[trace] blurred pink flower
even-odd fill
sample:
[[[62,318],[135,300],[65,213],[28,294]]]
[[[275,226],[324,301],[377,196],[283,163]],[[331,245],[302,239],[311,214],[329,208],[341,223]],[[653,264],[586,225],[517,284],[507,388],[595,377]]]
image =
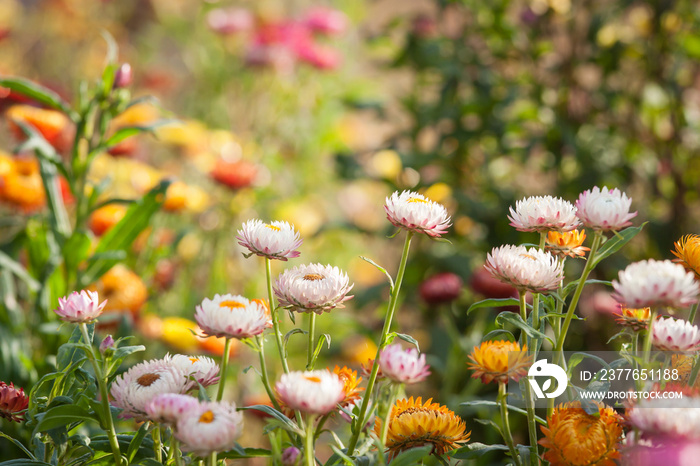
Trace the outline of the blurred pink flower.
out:
[[[106,300],[101,303],[99,301],[98,292],[83,290],[79,292],[73,292],[67,297],[59,298],[59,307],[53,311],[65,322],[80,323],[86,323],[95,320],[102,312],[107,302]]]
[[[494,249],[489,253],[484,267],[495,277],[513,286],[522,292],[527,291],[538,293],[549,291],[556,289],[564,278],[563,265],[551,253],[533,248],[528,249],[523,246],[505,245]]]
[[[233,34],[240,31],[246,31],[253,28],[255,19],[252,13],[248,10],[241,8],[217,8],[209,12],[206,19],[208,27],[213,31],[220,34],[225,35]]]
[[[624,193],[617,189],[609,189],[605,186],[602,190],[597,186],[592,189],[581,193],[576,203],[577,213],[578,218],[582,221],[583,225],[594,230],[600,230],[604,231],[615,230],[619,230],[633,224],[629,221],[636,216],[637,212],[629,212],[632,200]]]
[[[307,11],[302,20],[306,27],[312,31],[323,34],[338,34],[342,33],[347,29],[348,23],[348,18],[342,11],[324,7],[313,7]]]
[[[460,296],[463,284],[462,279],[456,274],[449,272],[444,272],[433,275],[422,282],[419,288],[420,297],[428,304],[433,305],[452,302]]]
[[[667,318],[660,318],[655,321],[653,325],[652,336],[652,343],[657,349],[668,351],[694,351],[700,344],[700,331],[698,327],[683,319]]]
[[[23,388],[16,389],[12,382],[8,385],[4,382],[0,381],[0,417],[15,422],[21,422],[23,418],[22,412],[28,407],[29,397],[24,393]]]
[[[249,338],[260,334],[267,328],[272,327],[271,317],[265,305],[258,301],[231,294],[221,295],[216,294],[213,299],[205,298],[200,305],[196,306],[195,319],[198,324],[206,335],[211,336],[240,339]]]
[[[618,280],[613,280],[612,285],[615,292],[613,296],[619,302],[629,308],[640,308],[658,306],[665,306],[677,308],[684,308],[698,301],[698,295],[700,291],[700,285],[696,282],[694,273],[686,271],[682,265],[674,263],[669,260],[661,261],[651,259],[633,263],[627,266],[624,270],[619,272]]]
[[[417,349],[411,348],[404,350],[400,344],[397,343],[386,346],[382,351],[379,358],[379,366],[384,376],[395,382],[400,383],[412,384],[420,382],[426,379],[430,374],[429,367],[426,363],[425,358],[425,354],[419,354]]]
[[[236,404],[224,402],[199,402],[183,412],[179,417],[174,435],[181,442],[183,451],[192,452],[195,456],[204,457],[211,453],[230,450],[236,446],[235,440],[241,435],[243,427],[243,415],[236,411]]]
[[[305,371],[297,371],[283,374],[275,385],[275,389],[281,401],[290,408],[304,413],[324,415],[336,409],[337,404],[344,400],[344,384],[338,375],[327,370]]]
[[[168,393],[158,395],[146,404],[144,409],[148,419],[154,422],[166,424],[170,426],[174,426],[182,414],[186,411],[192,408],[198,404],[198,400],[192,396],[183,394]]]

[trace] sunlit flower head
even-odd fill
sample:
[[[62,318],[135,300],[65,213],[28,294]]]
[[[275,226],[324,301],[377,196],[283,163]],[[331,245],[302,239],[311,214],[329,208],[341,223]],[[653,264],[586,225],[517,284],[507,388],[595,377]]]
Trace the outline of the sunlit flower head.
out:
[[[621,307],[620,313],[617,316],[616,322],[623,326],[631,328],[633,331],[638,332],[647,329],[649,320],[650,320],[651,311],[650,307],[640,308],[633,308]]]
[[[379,366],[384,376],[397,383],[403,383],[412,384],[420,382],[426,379],[431,374],[429,370],[430,366],[426,364],[426,359],[425,354],[419,354],[417,349],[411,348],[404,350],[400,344],[395,343],[385,347],[381,352],[379,358]]]
[[[588,415],[579,402],[572,402],[558,405],[547,419],[547,427],[541,426],[544,437],[538,443],[547,449],[542,458],[554,465],[574,465],[613,466],[617,465],[616,459],[620,458],[619,446],[622,436],[622,418],[612,408],[594,401],[598,407],[598,414]]]
[[[652,336],[652,344],[660,350],[673,351],[692,351],[698,348],[700,344],[700,331],[698,327],[685,320],[672,318],[663,318],[655,321],[653,325]]]
[[[286,261],[290,258],[295,258],[301,254],[297,249],[304,242],[299,238],[299,233],[295,231],[293,226],[286,222],[282,221],[274,221],[268,224],[256,219],[244,223],[238,233],[237,237],[239,244],[245,247],[253,254],[271,259],[276,259]]]
[[[79,292],[72,292],[68,297],[59,298],[59,307],[53,311],[65,322],[80,323],[85,323],[93,321],[102,313],[108,301],[99,302],[98,292],[83,290]]]
[[[526,375],[529,367],[532,362],[532,358],[528,356],[526,344],[521,348],[519,343],[506,340],[484,341],[480,346],[475,346],[469,357],[472,362],[468,362],[468,367],[474,371],[472,378],[480,378],[483,383],[489,383],[493,381],[500,383],[507,383],[509,379],[517,381]]]
[[[615,291],[613,297],[619,302],[627,307],[638,308],[658,306],[667,306],[677,308],[683,308],[697,302],[700,285],[695,281],[694,274],[685,270],[680,264],[675,264],[669,260],[661,261],[651,259],[632,263],[619,273],[618,280],[613,280],[612,285]]]
[[[426,445],[432,445],[432,454],[440,456],[452,450],[469,441],[471,432],[466,432],[465,422],[446,407],[433,402],[430,398],[423,404],[421,396],[414,400],[412,396],[409,400],[403,399],[397,400],[390,413],[386,445],[391,459],[403,451]],[[377,418],[374,429],[375,433],[380,435],[382,420]]]
[[[686,270],[695,273],[696,278],[700,278],[700,236],[696,235],[686,235],[677,242],[674,243],[675,249],[676,250],[671,252],[678,258],[672,261],[679,263],[684,266]]]
[[[19,422],[23,421],[23,412],[28,408],[29,398],[24,392],[23,388],[16,388],[12,382],[8,385],[4,382],[0,381],[0,417],[10,421]]]
[[[142,421],[148,418],[144,407],[156,396],[167,393],[176,393],[181,394],[186,392],[191,384],[187,377],[174,365],[161,359],[142,362],[132,367],[124,373],[116,377],[111,386],[110,392],[114,400],[113,404],[122,409],[121,418],[134,418],[138,421]]]
[[[230,450],[235,447],[235,440],[242,434],[243,424],[243,414],[236,412],[236,404],[225,402],[201,402],[182,413],[177,423],[174,435],[182,444],[182,451],[191,452],[196,456],[205,457],[214,452],[220,452]]]
[[[191,409],[199,404],[198,400],[194,397],[185,394],[169,393],[165,393],[156,396],[144,406],[144,410],[148,419],[154,422],[174,426],[183,413]]]
[[[528,249],[522,246],[505,245],[494,249],[487,256],[485,267],[493,276],[513,286],[522,292],[527,291],[539,293],[553,290],[557,288],[564,277],[563,270],[563,264],[560,264],[556,257],[548,252],[533,248]]]
[[[386,198],[385,209],[388,219],[394,226],[408,230],[417,233],[424,233],[429,236],[437,238],[446,232],[450,225],[450,218],[444,206],[428,199],[422,195],[411,191],[403,191],[402,193],[394,192],[390,197]]]
[[[291,409],[298,410],[304,413],[324,415],[334,410],[345,398],[345,385],[338,375],[327,370],[305,371],[297,371],[283,374],[275,386],[276,391],[280,400]]]
[[[196,308],[195,319],[205,334],[211,336],[240,339],[249,338],[260,334],[267,328],[272,326],[271,316],[266,306],[259,301],[247,299],[241,296],[228,294],[224,295],[216,295],[211,299],[206,298]]]
[[[637,212],[629,212],[632,200],[624,193],[617,189],[609,189],[605,186],[602,190],[596,186],[591,190],[587,190],[581,194],[576,202],[577,214],[583,225],[594,230],[607,231],[613,230],[615,231],[631,225],[630,220],[636,216]]]
[[[95,283],[89,286],[88,290],[97,291],[102,297],[107,298],[107,304],[104,309],[105,314],[110,313],[127,313],[134,317],[138,315],[146,301],[148,297],[148,291],[142,279],[135,273],[123,264],[117,264],[108,271]]]
[[[545,248],[546,250],[559,257],[563,258],[568,256],[573,258],[580,257],[584,257],[589,248],[582,246],[586,236],[585,230],[570,230],[572,231],[562,233],[555,231],[549,231],[547,236]]]
[[[357,377],[357,372],[345,366],[341,368],[336,365],[332,372],[337,375],[344,384],[344,397],[340,404],[345,407],[360,399],[360,393],[365,390],[364,387],[358,387],[362,380],[362,377]]]
[[[319,264],[308,264],[294,267],[283,272],[276,280],[274,286],[275,293],[279,300],[281,306],[288,306],[293,310],[299,312],[314,312],[318,314],[329,311],[335,308],[344,308],[344,302],[354,297],[347,295],[354,285],[349,283],[348,275],[336,267]]]
[[[576,209],[570,202],[547,195],[548,196],[532,196],[516,202],[515,210],[510,206],[510,214],[507,218],[511,221],[510,225],[520,231],[528,232],[535,231],[541,232],[552,231],[566,232],[574,229],[581,223],[576,216]]]
[[[167,354],[164,360],[180,369],[184,376],[190,379],[192,389],[197,388],[195,381],[205,387],[215,384],[219,381],[219,366],[213,359],[208,357],[199,355],[195,356],[188,356],[180,354],[176,354],[171,356]]]
[[[659,397],[652,399],[641,399],[634,406],[627,410],[626,417],[629,424],[633,427],[640,430],[643,436],[660,436],[676,438],[700,439],[700,398],[689,396],[684,396],[680,398],[667,398]]]

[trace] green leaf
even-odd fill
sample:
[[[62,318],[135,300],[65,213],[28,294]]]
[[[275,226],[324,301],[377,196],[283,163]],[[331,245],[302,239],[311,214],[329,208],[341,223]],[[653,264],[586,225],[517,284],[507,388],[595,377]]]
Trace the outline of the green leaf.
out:
[[[382,267],[376,263],[372,260],[364,256],[359,256],[361,259],[367,262],[376,268],[386,276],[390,284],[391,289],[393,290],[394,286],[394,284],[393,280],[391,276],[386,269]]]
[[[119,129],[110,137],[105,142],[102,146],[95,150],[99,152],[112,148],[121,142],[133,136],[144,132],[153,133],[155,129],[174,123],[177,120],[161,119],[163,120],[158,120],[148,125],[142,125],[126,126]]]
[[[152,424],[148,422],[144,422],[141,426],[137,432],[133,437],[129,445],[127,452],[127,457],[130,465],[133,461],[146,435],[150,432]]]
[[[407,342],[415,346],[420,353],[420,349],[418,341],[413,337],[411,335],[400,333],[395,333],[395,336],[402,340]]]
[[[43,461],[27,459],[15,459],[13,460],[5,461],[0,464],[0,466],[53,466],[49,463],[43,462]]]
[[[253,458],[260,457],[269,457],[273,453],[269,450],[261,448],[243,448],[239,446],[231,451],[219,454],[218,458],[235,459]]]
[[[30,459],[34,460],[36,459],[34,455],[18,440],[0,431],[0,437],[2,437],[6,439],[11,442],[23,451],[26,455],[30,457]]]
[[[514,342],[515,338],[512,332],[502,329],[495,329],[482,337],[481,342],[490,341],[500,336],[505,335],[509,341]]]
[[[90,413],[80,406],[72,404],[74,405],[62,405],[49,409],[43,416],[35,428],[35,432],[45,432],[55,428],[64,426],[76,422],[80,423],[88,420],[97,421],[95,415]]]
[[[394,458],[391,462],[391,466],[413,466],[420,464],[421,460],[429,456],[433,446],[429,445],[410,449],[403,452]]]
[[[286,357],[288,353],[287,351],[287,347],[289,339],[292,335],[300,333],[303,334],[307,334],[308,332],[302,329],[298,328],[293,328],[293,329],[289,331],[284,335],[283,340],[283,348],[285,357]]]
[[[128,248],[142,231],[147,228],[153,215],[159,210],[170,182],[165,180],[139,200],[130,206],[122,220],[109,230],[101,239],[97,246],[93,255],[89,260],[89,265],[79,278],[79,287],[83,288],[94,282],[119,261],[103,255],[108,252],[124,251]]]
[[[561,295],[562,293],[561,299],[565,299],[568,295],[572,291],[579,285],[580,279],[572,281],[566,285],[563,289]],[[585,285],[596,284],[600,284],[608,286],[611,286],[611,282],[603,280],[590,279],[585,281]]]
[[[16,276],[25,282],[25,284],[29,287],[31,291],[37,291],[41,286],[39,282],[31,276],[21,264],[13,259],[2,251],[0,251],[0,268],[6,269],[12,272]]]
[[[123,359],[129,355],[136,352],[145,351],[145,345],[133,345],[131,346],[125,346],[117,348],[114,353],[113,357],[115,360],[119,360]]]
[[[460,403],[460,406],[479,406],[500,407],[500,404],[494,401],[486,400],[476,400]],[[509,411],[517,412],[526,416],[528,414],[526,410],[511,405],[507,405]],[[538,416],[535,416],[535,420],[542,425],[546,425],[546,421],[542,418]]]
[[[539,339],[546,339],[553,344],[552,340],[543,333],[535,329],[522,320],[521,316],[517,314],[508,312],[504,312],[499,314],[496,318],[496,324],[502,328],[506,322],[520,329],[532,338]]]
[[[509,306],[519,306],[519,300],[516,298],[495,298],[491,299],[486,299],[473,304],[468,308],[467,313],[468,315],[473,311],[477,309],[484,308],[495,308]]]
[[[495,451],[507,451],[510,449],[505,445],[498,444],[492,445],[486,445],[482,443],[473,442],[450,453],[449,456],[456,459],[464,459],[462,460],[479,458],[488,453]]]
[[[81,262],[87,258],[91,244],[90,237],[83,231],[75,231],[65,243],[62,249],[65,262],[65,266],[67,270],[77,270]]]
[[[281,422],[286,430],[295,434],[304,435],[303,431],[298,427],[296,423],[291,420],[283,414],[270,406],[264,405],[250,405],[252,406],[240,407],[239,410],[255,410],[263,412],[270,415],[275,419]]]
[[[315,349],[310,362],[307,366],[307,370],[312,370],[317,359],[323,346],[324,340],[327,344],[328,348],[330,349],[331,342],[331,338],[330,334],[322,334],[319,338]]]
[[[646,222],[637,227],[630,227],[618,232],[618,234],[608,240],[600,247],[593,260],[592,267],[594,267],[603,260],[619,250],[640,232],[648,222]]]
[[[71,110],[69,105],[55,92],[38,84],[23,78],[17,77],[4,76],[0,78],[0,86],[4,87],[30,98],[42,104],[61,111],[67,114],[71,119],[75,121],[76,114]]]

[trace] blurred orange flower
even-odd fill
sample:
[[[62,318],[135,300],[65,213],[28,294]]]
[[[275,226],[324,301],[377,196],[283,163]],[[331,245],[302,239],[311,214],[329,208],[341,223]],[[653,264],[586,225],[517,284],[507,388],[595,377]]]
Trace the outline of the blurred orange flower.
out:
[[[23,123],[32,126],[53,146],[60,151],[66,149],[71,144],[70,137],[71,130],[70,121],[67,116],[58,111],[39,108],[29,105],[20,104],[10,107],[6,113],[10,129],[19,140],[26,140],[26,136],[18,123]]]
[[[620,313],[615,315],[617,316],[616,322],[625,327],[630,327],[633,331],[638,332],[647,329],[650,318],[651,310],[649,307],[637,309],[622,307]]]
[[[216,181],[232,189],[238,189],[250,186],[255,179],[258,169],[254,163],[243,160],[239,160],[232,162],[227,161],[222,158],[218,158],[211,173],[212,178]]]
[[[358,387],[363,377],[358,377],[356,372],[346,366],[340,367],[336,365],[332,372],[337,374],[344,384],[345,398],[340,402],[341,406],[345,407],[351,404],[356,400],[360,398],[360,392],[366,390],[362,387]]]
[[[572,230],[568,232],[549,231],[547,236],[545,249],[560,257],[583,257],[590,248],[584,247],[582,246],[586,236],[585,230]]]
[[[95,283],[87,288],[90,290],[98,292],[100,297],[107,300],[107,304],[104,310],[105,314],[110,312],[121,313],[130,313],[132,317],[136,318],[148,297],[147,289],[140,277],[121,263],[113,267],[107,272]]]
[[[479,346],[475,346],[469,357],[473,362],[468,363],[469,368],[473,370],[472,378],[481,378],[483,383],[488,383],[494,380],[500,383],[507,383],[509,378],[516,381],[527,374],[527,369],[531,362],[531,358],[527,353],[527,346],[520,347],[519,343],[505,340],[485,341]]]
[[[116,204],[115,203],[105,205],[95,210],[91,215],[88,222],[88,225],[91,231],[97,236],[101,236],[109,230],[123,218],[127,210],[127,206],[123,204]]]

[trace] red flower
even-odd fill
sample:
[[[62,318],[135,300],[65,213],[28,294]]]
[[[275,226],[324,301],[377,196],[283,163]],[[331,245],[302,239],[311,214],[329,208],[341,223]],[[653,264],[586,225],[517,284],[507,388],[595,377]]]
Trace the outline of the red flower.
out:
[[[15,388],[12,382],[9,386],[4,382],[0,381],[0,417],[7,419],[11,421],[20,422],[22,421],[22,412],[27,408],[29,400],[28,396],[25,394],[22,388],[18,389]]]

